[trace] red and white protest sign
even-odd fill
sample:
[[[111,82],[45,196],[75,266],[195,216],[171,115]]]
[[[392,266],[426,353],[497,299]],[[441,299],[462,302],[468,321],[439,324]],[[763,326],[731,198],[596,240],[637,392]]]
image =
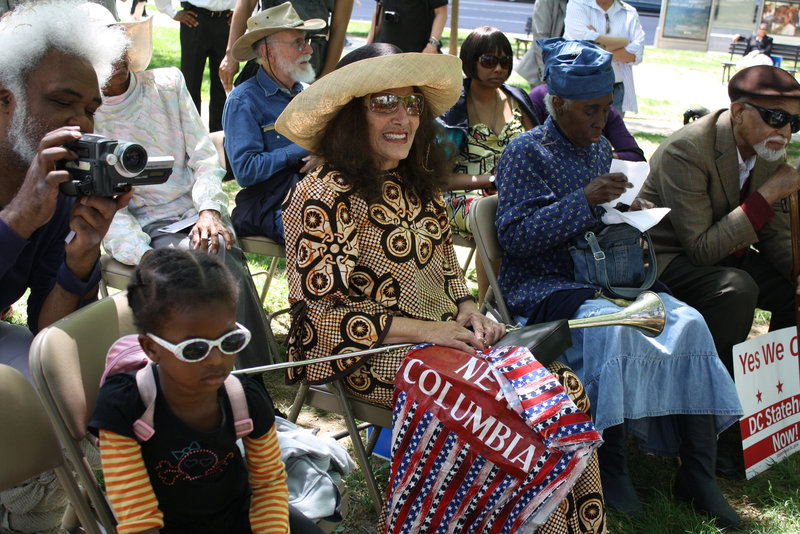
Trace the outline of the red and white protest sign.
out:
[[[800,450],[800,372],[798,368],[798,344],[796,328],[791,327],[765,334],[736,345],[733,350],[736,387],[745,414],[740,421],[746,475],[748,479],[767,469],[773,464]]]

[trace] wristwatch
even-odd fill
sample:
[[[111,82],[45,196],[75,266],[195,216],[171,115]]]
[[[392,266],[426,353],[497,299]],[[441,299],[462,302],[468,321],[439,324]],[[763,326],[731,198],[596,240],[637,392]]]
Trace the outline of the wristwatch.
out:
[[[438,40],[432,36],[431,36],[428,42],[428,43],[433,45],[437,47],[440,47],[441,45],[441,41]]]

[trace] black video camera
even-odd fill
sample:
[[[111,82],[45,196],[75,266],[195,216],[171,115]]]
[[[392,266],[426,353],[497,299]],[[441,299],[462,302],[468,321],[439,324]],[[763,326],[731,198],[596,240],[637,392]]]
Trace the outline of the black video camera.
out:
[[[144,147],[138,144],[119,141],[92,134],[83,134],[81,138],[64,146],[78,155],[78,160],[62,160],[56,163],[56,169],[67,170],[71,176],[72,180],[60,184],[60,189],[63,194],[70,196],[98,196],[111,197],[130,191],[133,186],[160,184],[166,182],[172,171],[174,158],[170,156],[161,156],[149,158]]]
[[[384,20],[391,23],[399,23],[400,19],[400,16],[398,12],[394,11],[385,11],[384,14]]]

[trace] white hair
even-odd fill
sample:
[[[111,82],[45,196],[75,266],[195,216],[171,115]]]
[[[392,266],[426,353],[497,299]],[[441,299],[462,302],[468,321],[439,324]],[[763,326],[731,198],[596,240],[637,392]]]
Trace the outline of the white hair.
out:
[[[99,87],[103,87],[111,74],[113,65],[124,53],[128,43],[124,29],[105,25],[89,19],[85,11],[78,8],[84,2],[80,0],[44,0],[19,5],[15,10],[0,18],[0,85],[12,91],[17,99],[25,97],[24,87],[28,75],[49,51],[54,50],[84,59],[90,63],[97,74]]]
[[[544,103],[548,114],[552,116],[555,121],[556,116],[555,109],[553,103],[553,97],[556,96],[549,93],[546,93],[544,97]],[[564,110],[570,109],[573,101],[566,99],[562,98]]]

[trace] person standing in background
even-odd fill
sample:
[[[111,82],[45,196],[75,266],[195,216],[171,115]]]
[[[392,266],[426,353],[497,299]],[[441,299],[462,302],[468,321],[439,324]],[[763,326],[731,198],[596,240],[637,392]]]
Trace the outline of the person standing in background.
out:
[[[640,63],[643,57],[645,36],[636,9],[620,0],[573,0],[567,4],[565,23],[564,38],[592,41],[613,54],[612,66],[615,77],[613,88],[613,105],[618,112],[623,115],[628,111],[636,113],[638,109],[634,84],[632,66]]]
[[[566,10],[568,0],[538,0],[534,3],[531,30],[531,37],[533,41],[515,70],[530,83],[532,88],[543,83],[543,63],[541,50],[536,43],[537,40],[555,37],[561,37],[564,33]]]
[[[188,90],[199,113],[201,108],[201,86],[207,58],[211,74],[217,72],[225,55],[232,12],[237,0],[194,0],[195,4],[182,0],[180,11],[176,10],[171,0],[155,0],[156,7],[161,11],[180,23],[181,62],[180,69],[184,76]],[[211,75],[210,79],[209,132],[222,130],[222,115],[226,98],[225,89],[218,77]]]
[[[441,53],[441,38],[447,19],[447,0],[377,0],[376,7],[367,39],[367,43],[389,43],[397,46],[404,52]]]

